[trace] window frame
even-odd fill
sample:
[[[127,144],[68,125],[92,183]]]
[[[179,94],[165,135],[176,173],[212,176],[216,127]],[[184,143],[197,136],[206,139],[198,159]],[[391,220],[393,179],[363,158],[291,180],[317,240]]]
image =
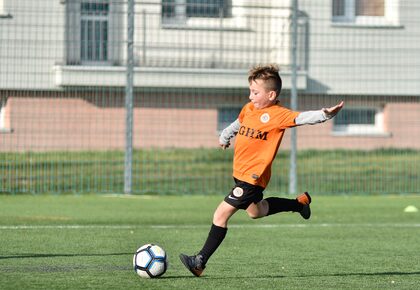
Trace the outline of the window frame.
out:
[[[5,6],[4,4],[5,0],[0,0],[0,15],[6,15],[4,7]]]
[[[118,47],[115,47],[116,39],[118,37],[118,33],[114,32],[114,24],[118,22],[117,17],[119,13],[114,9],[117,9],[111,0],[74,0],[66,2],[66,38],[67,40],[65,61],[66,65],[101,66],[109,66],[114,64],[119,60],[115,59]],[[97,21],[103,21],[107,18],[107,39],[106,43],[107,47],[107,56],[106,60],[102,59],[97,60],[93,59],[86,59],[82,58],[82,21],[85,21],[89,19],[94,22]],[[102,15],[82,15],[82,9],[81,7],[83,3],[91,3],[89,2],[108,4],[108,13],[106,16]],[[93,54],[95,54],[95,48],[93,45]]]
[[[0,18],[12,18],[12,15],[11,14],[6,12],[5,5],[5,0],[0,0]]]
[[[333,0],[331,0],[331,20],[333,24],[342,24],[360,26],[399,26],[399,10],[394,8],[399,6],[399,0],[384,0],[384,16],[360,16],[356,15],[356,0],[344,0],[344,15],[334,15],[334,7]]]
[[[1,99],[0,100],[0,131],[1,131],[5,130],[6,126],[5,125],[5,100]]]
[[[173,0],[175,7],[173,7],[174,12],[173,16],[165,16],[164,9],[164,3],[162,0],[161,7],[161,24],[163,28],[187,28],[196,29],[194,28],[203,29],[221,29],[221,21],[223,21],[223,28],[237,27],[238,25],[242,28],[241,23],[236,23],[239,19],[233,18],[232,9],[232,0],[223,0],[223,16],[218,15],[214,14],[206,16],[194,15],[188,16],[187,0]]]
[[[336,136],[389,136],[385,129],[384,118],[384,111],[382,107],[375,107],[351,107],[343,108],[341,112],[333,119],[333,125],[332,134]],[[370,110],[374,111],[374,124],[365,124],[355,123],[341,124],[337,125],[337,120],[339,120],[341,114],[345,111],[359,111],[362,110]]]
[[[8,113],[6,112],[6,108],[7,98],[4,98],[0,97],[0,133],[12,133],[13,131],[10,126],[10,117]]]
[[[107,1],[89,0],[91,1],[81,1],[80,5],[91,3],[101,3],[108,6],[107,11],[105,15],[95,14],[91,15],[83,13],[83,9],[80,10],[80,59],[82,64],[99,63],[107,63],[109,59],[109,32],[110,8],[111,4]],[[89,32],[91,32],[92,39],[89,39]],[[106,24],[105,33],[103,25]],[[97,33],[99,33],[99,39],[97,39]],[[89,47],[92,51],[89,53]],[[97,27],[100,29],[97,32]],[[106,38],[104,40],[104,34]],[[90,42],[92,43],[90,47]],[[99,51],[96,50],[99,48]],[[83,30],[87,30],[84,32]],[[104,50],[104,46],[106,47]]]

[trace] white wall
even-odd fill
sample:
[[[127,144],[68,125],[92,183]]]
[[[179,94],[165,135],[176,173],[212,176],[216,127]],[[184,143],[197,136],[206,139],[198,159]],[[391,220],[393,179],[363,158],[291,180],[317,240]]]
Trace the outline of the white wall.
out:
[[[0,89],[50,89],[54,87],[54,81],[52,69],[54,65],[63,61],[64,49],[64,30],[65,24],[64,5],[58,0],[4,0],[5,12],[11,15],[11,18],[0,18]]]
[[[420,89],[420,60],[419,56],[420,48],[420,27],[419,23],[420,7],[420,2],[412,0],[390,0],[399,6],[393,7],[400,13],[391,13],[390,25],[364,25],[336,24],[331,21],[331,1],[322,1],[330,4],[325,6],[315,5],[319,1],[301,0],[299,4],[301,10],[306,12],[310,20],[310,60],[308,74],[308,91],[333,94],[361,94],[384,95],[419,95]]]
[[[391,14],[398,19],[398,24],[372,27],[334,24],[331,20],[331,1],[322,1],[299,0],[300,10],[307,14],[310,30],[309,59],[307,89],[309,93],[393,95],[418,95],[420,91],[420,57],[420,27],[418,17],[420,13],[420,2],[412,0],[391,0],[399,4],[398,13]],[[99,66],[90,71],[90,76],[83,67],[79,71],[72,69],[72,74],[77,71],[76,79],[70,79],[70,75],[61,75],[65,69],[56,69],[66,65],[66,37],[65,26],[66,16],[64,1],[56,0],[2,0],[4,12],[12,14],[12,18],[0,18],[0,89],[56,89],[65,84],[56,79],[68,79],[68,84],[74,85],[78,78],[84,78],[84,85],[105,85],[105,79],[97,78],[101,71],[108,73],[107,68]],[[276,4],[277,9],[256,8],[234,9],[239,17],[227,20],[224,24],[235,29],[224,31],[222,40],[224,49],[222,59],[232,63],[232,67],[243,64],[250,60],[261,63],[276,62],[283,66],[290,64],[290,46],[288,17],[290,0],[278,1],[261,1],[233,0],[234,5],[267,5]],[[146,55],[150,65],[161,65],[171,59],[177,62],[193,62],[204,65],[220,60],[220,53],[217,49],[220,41],[220,32],[204,29],[218,24],[218,19],[208,19],[204,22],[189,24],[193,26],[201,25],[203,29],[169,29],[162,26],[159,5],[146,5],[141,3],[136,5],[135,55],[137,64],[143,68],[143,11],[154,13],[148,16],[146,23]],[[125,61],[125,6],[119,6],[120,17],[116,26],[122,31],[114,33],[115,37],[113,41],[117,44],[112,57],[116,59],[112,66],[123,68]],[[185,50],[178,48],[184,45],[187,36],[189,48],[199,47],[214,48],[206,50]],[[124,70],[116,69],[118,76],[122,81],[119,85],[124,85]],[[147,2],[157,4],[161,2],[155,0]],[[237,47],[247,48],[241,53]],[[275,18],[263,17],[268,13]],[[259,18],[252,18],[259,13]]]

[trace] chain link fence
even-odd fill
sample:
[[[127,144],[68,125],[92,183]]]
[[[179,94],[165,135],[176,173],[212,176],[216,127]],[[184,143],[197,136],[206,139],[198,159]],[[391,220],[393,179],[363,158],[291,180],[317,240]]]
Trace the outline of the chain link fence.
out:
[[[127,136],[132,133],[131,192],[137,194],[226,194],[233,184],[231,175],[233,150],[219,150],[218,133],[236,118],[242,106],[248,102],[247,70],[255,64],[274,63],[279,64],[284,85],[280,100],[284,106],[290,107],[293,72],[296,77],[299,111],[319,109],[345,100],[345,108],[335,119],[322,125],[299,127],[297,131],[297,190],[325,194],[346,193],[351,194],[420,193],[420,17],[420,2],[412,0],[350,0],[314,1],[190,0],[134,1],[133,59],[127,49],[127,38],[129,34],[128,1],[118,0],[0,0],[0,193],[124,193]],[[289,192],[290,131],[286,133],[273,166],[273,178],[266,192],[281,194]],[[132,132],[127,129],[126,85],[128,60],[133,62]],[[297,5],[297,34],[292,36],[292,6]],[[292,68],[292,41],[297,40],[295,72]]]

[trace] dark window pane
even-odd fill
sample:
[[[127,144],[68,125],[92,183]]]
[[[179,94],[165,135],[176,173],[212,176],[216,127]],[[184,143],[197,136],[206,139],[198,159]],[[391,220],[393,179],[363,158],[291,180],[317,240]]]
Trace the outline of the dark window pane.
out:
[[[349,125],[353,124],[358,125],[374,125],[375,123],[375,118],[376,110],[374,109],[343,109],[334,119],[334,124],[337,125]]]
[[[95,21],[94,28],[95,26],[94,36],[95,34],[94,45],[95,49],[94,60],[99,60],[101,59],[100,55],[101,51],[101,36],[100,21]]]
[[[108,58],[108,20],[109,4],[102,1],[92,1],[86,2],[87,1],[81,3],[81,22],[80,45],[80,59],[86,61],[106,61]]]
[[[345,0],[333,0],[333,16],[344,16],[345,14]]]
[[[180,16],[193,17],[206,17],[217,18],[221,16],[224,17],[231,17],[231,0],[185,0],[185,2],[177,2],[174,0],[162,0],[162,7],[161,11],[162,17],[168,18]]]
[[[226,13],[225,1],[223,0],[187,0],[187,16],[190,17],[219,17],[221,12],[224,17]]]
[[[81,51],[81,59],[84,60],[87,58],[86,53],[87,46],[86,35],[87,26],[86,21],[82,20],[81,23],[81,47],[80,45]]]
[[[92,60],[93,58],[93,22],[91,21],[87,21],[87,59]]]
[[[98,2],[84,2],[82,3],[81,4],[81,14],[84,15],[107,15],[109,11],[109,5],[108,3]]]
[[[102,60],[108,60],[108,49],[107,51],[108,43],[108,21],[102,21]]]
[[[165,17],[175,17],[175,0],[163,0],[162,3],[162,16]]]
[[[356,16],[384,16],[384,0],[356,0],[355,4],[356,6]]]

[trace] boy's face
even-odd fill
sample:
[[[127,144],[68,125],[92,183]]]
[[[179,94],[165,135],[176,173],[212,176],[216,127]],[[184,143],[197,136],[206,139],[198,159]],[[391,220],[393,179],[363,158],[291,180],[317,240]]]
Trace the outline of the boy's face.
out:
[[[275,91],[271,91],[266,89],[265,84],[263,80],[258,79],[256,80],[251,82],[249,87],[250,89],[250,94],[249,98],[254,105],[255,109],[262,109],[270,106],[275,103],[276,99],[276,93]]]

